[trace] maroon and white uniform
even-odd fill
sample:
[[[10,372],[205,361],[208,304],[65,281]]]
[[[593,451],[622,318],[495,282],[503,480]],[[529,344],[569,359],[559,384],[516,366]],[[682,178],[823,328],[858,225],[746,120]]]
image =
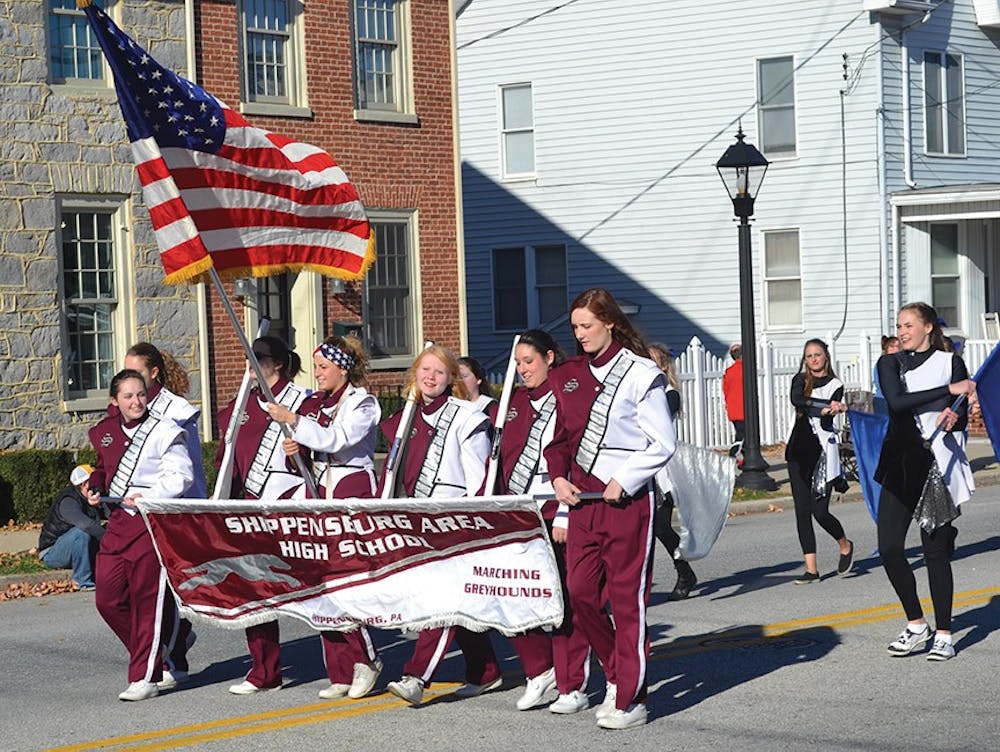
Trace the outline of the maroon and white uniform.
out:
[[[477,409],[474,403],[449,396],[445,393],[428,404],[421,403],[416,411],[401,467],[402,493],[414,498],[476,496],[485,482],[486,464],[491,448],[488,433],[489,420],[487,415]],[[480,685],[490,683],[502,675],[485,633],[479,634],[454,627],[420,630],[413,656],[403,667],[403,674],[418,677],[428,686],[454,635],[460,631],[459,641],[466,658],[466,683]],[[382,423],[381,428],[391,442],[402,414],[401,410]]]
[[[603,665],[608,681],[617,686],[616,707],[625,711],[632,703],[646,701],[646,667],[650,647],[645,618],[651,583],[654,499],[649,485],[658,470],[666,464],[675,449],[676,439],[664,392],[664,375],[651,360],[638,356],[614,341],[605,353],[593,359],[583,356],[570,359],[549,375],[557,402],[555,435],[544,453],[551,478],[565,477],[584,492],[602,492],[613,477],[627,494],[622,502],[584,501],[570,510],[566,557],[568,573],[567,584],[576,627],[582,630]],[[614,623],[603,607],[606,600],[610,601]]]
[[[334,498],[371,498],[375,491],[374,456],[378,425],[381,418],[381,408],[376,398],[364,388],[348,384],[336,392],[318,392],[311,395],[299,406],[297,413],[304,418],[298,421],[292,436],[293,440],[310,450],[314,475],[321,497]],[[303,495],[301,488],[294,496]]]
[[[96,563],[96,605],[99,612],[130,653],[128,679],[130,683],[142,680],[155,683],[162,680],[161,648],[163,616],[171,620],[175,604],[149,534],[137,509],[119,504],[111,513],[106,532],[101,541]],[[90,486],[116,498],[139,495],[151,498],[182,498],[193,482],[193,468],[186,446],[185,432],[172,421],[155,418],[147,412],[143,419],[126,423],[120,414],[107,417],[90,430],[89,438],[97,453],[97,464]]]
[[[311,451],[312,467],[320,497],[329,499],[373,498],[376,488],[373,460],[381,409],[377,399],[364,388],[348,384],[335,392],[316,392],[302,402],[297,411],[300,417],[291,437],[302,447]],[[368,629],[362,626],[352,632],[321,631],[324,661],[331,684],[352,684],[355,663],[372,664],[379,656]],[[304,486],[295,492],[294,497],[304,497]]]
[[[534,389],[518,388],[512,393],[500,444],[500,474],[503,493],[554,496],[544,452],[554,435],[556,401],[548,380]],[[582,631],[573,629],[572,610],[566,587],[566,565],[565,546],[557,543],[553,548],[563,586],[564,616],[562,624],[550,634],[538,628],[510,639],[521,660],[525,673],[529,678],[537,676],[554,666],[558,691],[562,694],[585,689],[589,675],[589,647]],[[551,531],[553,527],[567,528],[570,508],[550,498],[539,502],[543,518]]]
[[[267,402],[255,387],[251,392],[240,420],[240,426],[233,451],[234,488],[238,488],[245,499],[278,499],[287,495],[302,482],[300,476],[290,468],[282,446],[284,436],[280,424],[272,420],[266,408]],[[245,631],[252,666],[245,679],[260,688],[272,688],[282,685],[280,657],[280,633],[278,620],[247,627]],[[286,379],[279,379],[271,389],[276,402],[295,412],[307,397],[307,391]],[[235,404],[234,400],[218,414],[218,424],[223,431],[228,426]],[[220,467],[226,445],[221,442],[216,458],[216,466]]]

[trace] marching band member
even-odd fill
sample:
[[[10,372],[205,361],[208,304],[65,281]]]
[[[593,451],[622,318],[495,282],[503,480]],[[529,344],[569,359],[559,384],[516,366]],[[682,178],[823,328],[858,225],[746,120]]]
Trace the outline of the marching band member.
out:
[[[562,351],[549,333],[536,329],[523,332],[514,351],[517,372],[525,385],[512,393],[500,445],[500,479],[503,493],[550,496],[539,502],[542,515],[554,543],[553,547],[563,591],[564,612],[562,624],[549,633],[541,629],[534,629],[510,639],[520,658],[527,678],[525,690],[516,705],[519,710],[527,710],[537,706],[550,688],[557,687],[560,696],[548,706],[551,713],[570,714],[590,707],[585,691],[589,675],[589,647],[583,633],[573,629],[573,614],[566,588],[566,566],[565,547],[569,508],[555,501],[543,451],[552,439],[555,428],[555,399],[549,378],[550,370],[565,360]]]
[[[302,482],[301,476],[289,466],[283,448],[281,426],[269,416],[266,398],[256,388],[251,394],[244,409],[239,430],[233,450],[234,498],[238,494],[247,499],[277,499],[286,496]],[[252,667],[243,681],[228,688],[232,694],[247,695],[261,691],[281,688],[280,635],[278,620],[247,627],[245,631]],[[255,340],[252,347],[265,380],[277,402],[289,410],[297,410],[307,395],[307,391],[291,382],[301,369],[299,357],[278,337],[266,336]],[[218,425],[224,430],[229,424],[235,405],[235,399],[218,414]],[[221,466],[226,444],[220,443],[215,466]],[[256,373],[250,375],[256,381]]]
[[[488,434],[489,417],[468,401],[466,389],[459,375],[459,362],[453,354],[441,346],[431,345],[417,357],[410,369],[408,392],[411,388],[417,393],[418,407],[400,471],[402,494],[415,498],[474,496],[481,490],[486,474],[486,465],[491,449]],[[388,683],[388,690],[416,707],[421,703],[424,692],[459,627],[421,629],[412,658],[404,665],[401,680]],[[464,630],[467,634],[459,641],[466,655],[466,683],[455,693],[459,696],[473,696],[499,687],[502,682],[500,668],[486,635]],[[394,436],[403,411],[399,411],[381,424],[381,428],[388,438]],[[473,644],[475,652],[467,652]]]
[[[146,386],[149,412],[155,417],[174,421],[186,433],[186,445],[194,473],[194,480],[184,498],[206,498],[207,486],[198,427],[200,411],[184,397],[190,386],[188,375],[180,364],[168,353],[162,351],[149,342],[139,342],[129,348],[124,359],[124,368],[137,371],[142,375]],[[189,620],[180,618],[175,598],[170,617],[163,625],[164,660],[163,677],[159,684],[160,689],[170,689],[189,680],[187,652],[197,639]],[[113,412],[109,406],[109,415]]]
[[[656,508],[654,523],[654,534],[668,552],[677,574],[677,580],[668,598],[673,601],[686,599],[697,582],[697,578],[690,564],[676,555],[680,544],[680,535],[672,528],[672,518],[675,502],[670,481],[665,468],[656,475],[656,493],[662,497],[662,504]],[[676,374],[674,357],[669,348],[662,344],[656,343],[649,345],[650,356],[665,375],[666,397],[671,419],[676,420],[681,408],[680,384]]]
[[[358,339],[333,336],[324,340],[313,352],[314,373],[319,389],[300,404],[296,412],[279,405],[268,405],[268,411],[274,420],[294,426],[292,437],[284,442],[286,454],[292,455],[304,449],[310,450],[312,467],[321,499],[372,498],[375,492],[374,457],[377,427],[381,417],[381,408],[376,398],[365,389],[368,369],[368,356]],[[321,631],[324,659],[331,685],[318,693],[321,699],[360,698],[372,692],[383,666],[367,628],[363,626],[350,632]]]
[[[610,293],[597,287],[580,294],[570,308],[571,326],[582,355],[568,360],[550,375],[556,402],[555,437],[544,452],[556,498],[571,507],[567,540],[567,585],[577,628],[582,630],[604,667],[608,690],[597,712],[598,726],[614,730],[645,724],[649,643],[645,617],[651,582],[654,505],[651,482],[676,449],[675,432],[666,402],[663,373],[645,355],[647,348]],[[601,492],[604,500],[584,501],[577,495],[582,492]],[[610,600],[613,622],[603,605]]]
[[[489,382],[485,370],[479,361],[474,358],[466,356],[458,359],[460,377],[465,386],[468,393],[468,399],[474,403],[478,409],[484,412],[489,416],[492,426],[498,407],[498,401],[492,396]]]
[[[796,410],[796,419],[786,447],[786,458],[795,508],[797,531],[805,563],[805,573],[794,580],[794,584],[810,584],[819,580],[813,519],[838,543],[840,554],[837,571],[842,576],[850,572],[853,565],[854,545],[847,537],[839,520],[830,513],[829,506],[832,489],[844,490],[846,483],[842,476],[838,438],[833,425],[833,416],[848,409],[843,400],[844,385],[835,375],[830,364],[828,348],[822,340],[810,339],[805,344],[799,372],[792,379],[790,399]]]
[[[89,438],[97,454],[97,466],[90,480],[90,495],[92,504],[105,494],[123,501],[113,509],[98,552],[96,566],[96,603],[98,611],[129,651],[128,686],[118,697],[125,701],[139,701],[157,696],[163,672],[161,658],[161,623],[175,606],[149,534],[135,504],[135,499],[142,495],[153,498],[180,498],[187,492],[194,480],[192,464],[185,445],[185,432],[171,420],[152,416],[148,410],[146,386],[142,375],[137,371],[125,369],[114,376],[110,389],[111,404],[117,409],[89,431]]]
[[[965,364],[957,354],[947,351],[936,310],[925,303],[904,304],[897,316],[897,332],[903,352],[882,355],[877,364],[879,379],[889,410],[889,425],[874,478],[882,484],[877,520],[878,544],[886,574],[904,609],[908,622],[900,636],[887,647],[892,656],[906,656],[929,641],[932,636],[918,597],[914,575],[906,556],[905,543],[908,529],[936,461],[952,504],[958,507],[970,498],[974,489],[973,475],[965,453],[963,432],[968,418],[964,410],[952,411],[950,404],[959,394],[974,399],[976,384],[969,378]],[[951,563],[958,529],[949,521],[929,531],[921,525],[920,534],[936,625],[928,660],[945,661],[956,655],[952,641],[953,577]]]

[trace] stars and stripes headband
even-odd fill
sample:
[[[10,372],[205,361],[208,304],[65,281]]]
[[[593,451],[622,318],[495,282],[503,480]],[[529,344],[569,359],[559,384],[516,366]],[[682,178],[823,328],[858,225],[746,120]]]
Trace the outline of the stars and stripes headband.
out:
[[[345,370],[351,370],[355,364],[355,359],[350,355],[341,349],[333,345],[326,343],[322,343],[314,350],[314,354],[319,353],[325,358]]]

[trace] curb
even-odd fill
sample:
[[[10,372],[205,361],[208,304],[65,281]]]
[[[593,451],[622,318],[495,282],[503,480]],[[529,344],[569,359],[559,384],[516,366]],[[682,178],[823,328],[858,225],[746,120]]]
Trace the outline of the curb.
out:
[[[0,592],[5,591],[10,585],[21,584],[28,584],[32,585],[41,583],[57,581],[64,581],[72,579],[72,569],[53,569],[45,571],[31,573],[4,575],[0,576]]]

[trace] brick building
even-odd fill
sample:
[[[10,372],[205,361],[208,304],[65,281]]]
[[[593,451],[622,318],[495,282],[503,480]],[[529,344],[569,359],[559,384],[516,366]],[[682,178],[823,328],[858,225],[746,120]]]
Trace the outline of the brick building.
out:
[[[306,272],[227,285],[251,337],[260,314],[272,317],[272,332],[288,339],[308,365],[299,382],[310,383],[308,360],[314,345],[326,335],[351,330],[361,333],[373,355],[373,382],[396,383],[426,338],[461,350],[466,338],[456,131],[453,3],[436,0],[344,0],[306,5],[290,0],[119,0],[104,4],[109,15],[160,62],[187,75],[261,127],[328,149],[352,180],[369,212],[378,241],[376,263],[364,282],[343,284]],[[245,362],[235,334],[214,288],[164,286],[156,248],[107,68],[74,0],[45,0],[41,3],[0,0],[0,76],[0,103],[6,116],[0,126],[0,387],[0,448],[80,447],[106,403],[107,385],[131,342],[148,339],[175,356],[191,375],[190,399],[204,408],[203,436],[216,435],[211,416],[235,393]]]

